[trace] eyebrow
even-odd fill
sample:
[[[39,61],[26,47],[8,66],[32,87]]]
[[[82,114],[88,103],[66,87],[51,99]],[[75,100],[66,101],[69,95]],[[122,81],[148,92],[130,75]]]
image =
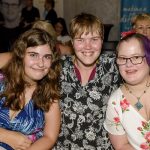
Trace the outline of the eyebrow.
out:
[[[39,55],[41,55],[39,53],[35,52],[30,51],[32,52],[27,52],[28,54],[33,53]],[[52,57],[52,53],[48,53],[42,56],[51,55]]]
[[[102,38],[99,36],[94,36],[89,38],[85,38],[79,37],[73,39],[85,39],[98,38]]]

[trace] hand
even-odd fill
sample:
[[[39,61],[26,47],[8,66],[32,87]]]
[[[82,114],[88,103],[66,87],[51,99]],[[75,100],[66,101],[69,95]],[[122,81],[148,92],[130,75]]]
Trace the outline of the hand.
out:
[[[29,138],[21,133],[13,131],[12,132],[11,130],[9,135],[7,144],[10,145],[13,149],[18,150],[25,150],[30,147],[30,146],[32,143],[32,141],[28,139]]]

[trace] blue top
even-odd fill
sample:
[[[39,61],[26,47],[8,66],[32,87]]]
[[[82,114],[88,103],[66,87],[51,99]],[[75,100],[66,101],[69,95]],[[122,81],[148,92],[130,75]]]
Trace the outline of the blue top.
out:
[[[16,117],[11,120],[10,121],[9,112],[9,108],[3,106],[4,102],[5,102],[5,98],[1,98],[3,99],[0,99],[0,127],[13,131],[21,132],[23,134],[29,136],[27,137],[33,141],[33,142],[40,138],[42,135],[43,137],[44,122],[45,124],[44,116],[44,112],[40,109],[35,107],[33,101],[34,100],[30,100],[25,106],[19,113]],[[8,145],[4,143],[0,142],[0,146],[8,150],[12,150],[12,148]],[[2,81],[0,81],[0,94],[4,89],[4,85]]]

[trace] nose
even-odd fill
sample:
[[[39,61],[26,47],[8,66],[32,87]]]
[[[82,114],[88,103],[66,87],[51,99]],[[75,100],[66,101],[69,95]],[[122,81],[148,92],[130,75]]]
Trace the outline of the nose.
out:
[[[89,39],[88,38],[85,42],[85,49],[91,49],[91,40]]]
[[[126,66],[129,67],[133,65],[131,61],[131,59],[127,59]]]
[[[44,65],[44,61],[43,58],[39,58],[38,61],[38,65],[41,69]]]
[[[146,35],[147,35],[147,28],[143,28],[143,34]]]

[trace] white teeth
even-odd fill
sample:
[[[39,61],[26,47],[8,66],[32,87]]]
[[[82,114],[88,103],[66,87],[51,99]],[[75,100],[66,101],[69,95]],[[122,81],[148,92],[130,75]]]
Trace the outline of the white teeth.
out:
[[[94,53],[92,52],[84,52],[82,53],[86,56],[90,56]]]

